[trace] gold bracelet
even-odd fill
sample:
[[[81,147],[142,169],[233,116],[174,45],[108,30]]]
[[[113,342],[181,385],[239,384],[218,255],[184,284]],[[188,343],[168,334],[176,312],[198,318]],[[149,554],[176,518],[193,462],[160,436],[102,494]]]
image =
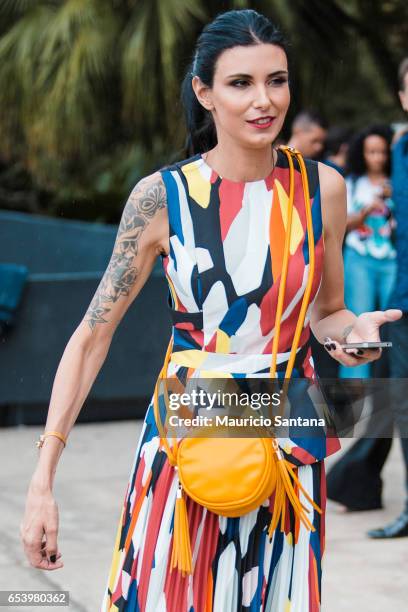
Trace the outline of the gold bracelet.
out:
[[[41,434],[39,438],[36,442],[37,447],[40,448],[43,446],[46,437],[50,435],[52,435],[58,437],[63,443],[65,448],[66,444],[66,438],[64,435],[57,431],[49,431],[42,434]]]

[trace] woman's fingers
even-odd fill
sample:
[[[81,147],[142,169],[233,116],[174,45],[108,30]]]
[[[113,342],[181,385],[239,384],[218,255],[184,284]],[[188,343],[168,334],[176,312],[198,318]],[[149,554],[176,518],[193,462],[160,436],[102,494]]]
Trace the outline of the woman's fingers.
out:
[[[383,311],[380,310],[367,312],[363,313],[358,317],[359,321],[364,322],[374,323],[377,328],[387,322],[391,322],[399,320],[402,316],[402,311],[398,309],[388,309]],[[358,323],[355,327],[357,330],[360,329]]]
[[[26,556],[31,566],[41,569],[53,570],[63,567],[63,563],[60,559],[61,555],[58,550],[57,540],[58,526],[58,507],[51,495],[44,496],[42,503],[38,503],[38,496],[33,500],[30,493],[27,500],[25,516],[20,526],[20,535]]]
[[[58,559],[54,562],[48,561],[47,557],[44,557],[38,562],[34,564],[32,563],[30,564],[39,569],[47,570],[51,570],[50,571],[54,570],[64,567],[64,566],[63,562]]]
[[[350,351],[356,351],[355,356],[356,354],[357,360],[357,364],[366,363],[377,360],[381,357],[382,352],[382,348],[375,349],[342,349],[346,354]]]
[[[45,539],[41,544],[42,563],[43,563],[42,569],[56,569],[60,567],[63,567],[63,563],[57,561],[62,557],[62,553],[58,551],[53,562],[49,559],[50,555],[49,556],[47,546],[47,542]]]
[[[47,552],[45,546],[39,549],[35,546],[26,545],[25,547],[26,555],[30,563],[30,565],[39,569],[43,569],[52,570],[60,568],[64,566],[63,562],[59,560],[62,554],[59,551],[56,555],[55,561],[52,561],[47,558]]]
[[[44,540],[41,545],[41,552],[44,558],[47,554],[46,545],[46,541]],[[60,553],[59,551],[56,556],[56,559],[59,559],[62,555],[61,551]]]
[[[60,553],[56,555],[56,559],[54,563],[48,560],[43,547],[39,541],[33,541],[25,539],[24,543],[24,547],[26,556],[31,566],[40,569],[52,570],[61,568],[64,564],[59,559],[61,555]]]
[[[31,539],[29,535],[23,539],[23,542],[26,556],[33,567],[39,567],[39,565],[42,561],[41,544],[39,539],[35,538]]]
[[[367,352],[362,349],[353,348],[349,349],[343,349],[338,342],[329,338],[325,338],[324,346],[333,358],[346,366],[356,366],[370,361],[379,357],[381,353],[376,357],[367,354]]]
[[[400,319],[402,317],[403,313],[400,309],[388,309],[384,311],[384,315],[385,315],[387,321],[396,321]]]
[[[46,547],[46,551],[47,557],[51,563],[55,563],[58,551],[57,540],[58,529],[58,525],[57,521],[58,519],[57,515],[53,515],[53,520],[48,522],[45,526]]]

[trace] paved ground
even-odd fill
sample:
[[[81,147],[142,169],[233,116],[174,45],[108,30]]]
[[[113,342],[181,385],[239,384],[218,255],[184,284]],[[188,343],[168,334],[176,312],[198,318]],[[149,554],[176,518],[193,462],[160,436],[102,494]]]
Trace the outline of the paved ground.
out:
[[[77,424],[72,431],[58,468],[54,491],[59,506],[60,520],[59,544],[65,567],[50,573],[30,567],[24,556],[19,537],[19,524],[23,514],[26,489],[39,453],[33,443],[44,428],[36,427],[0,430],[1,459],[0,464],[0,590],[23,589],[69,590],[71,599],[70,612],[98,612],[109,568],[114,540],[127,480],[132,463],[140,429],[140,422],[124,421],[110,424]],[[335,504],[329,505],[327,520],[327,550],[324,565],[323,612],[376,612],[401,611],[406,609],[408,597],[408,538],[387,542],[370,541],[364,534],[367,528],[378,526],[392,518],[400,511],[403,480],[399,443],[397,439],[384,472],[386,510],[365,513],[341,514]],[[13,609],[29,612],[29,608],[18,607]],[[345,449],[349,443],[348,439],[344,444]]]

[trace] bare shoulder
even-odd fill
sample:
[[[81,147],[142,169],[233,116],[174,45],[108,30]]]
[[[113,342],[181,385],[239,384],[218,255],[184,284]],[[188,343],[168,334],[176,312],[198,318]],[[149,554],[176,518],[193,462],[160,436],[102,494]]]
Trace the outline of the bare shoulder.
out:
[[[157,171],[140,179],[133,188],[126,204],[125,209],[127,208],[136,210],[142,213],[148,217],[153,217],[157,211],[166,207],[166,191],[163,179],[160,171]]]
[[[167,199],[166,190],[161,171],[157,171],[140,179],[133,188],[129,196],[123,211],[119,229],[119,234],[126,234],[130,231],[135,231],[143,232],[144,236],[144,241],[148,244],[154,244],[158,253],[164,253],[166,250],[166,237],[168,233]]]
[[[345,180],[341,174],[333,167],[321,162],[318,162],[319,181],[320,183],[321,193],[327,196],[334,195],[341,195],[346,192],[346,185]]]

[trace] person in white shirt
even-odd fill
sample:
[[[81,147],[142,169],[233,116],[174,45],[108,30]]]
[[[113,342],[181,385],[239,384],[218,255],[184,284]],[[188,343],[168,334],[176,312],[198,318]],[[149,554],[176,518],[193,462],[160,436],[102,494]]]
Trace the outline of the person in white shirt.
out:
[[[346,172],[347,198],[347,231],[344,248],[345,300],[347,307],[357,313],[361,313],[365,311],[385,308],[394,285],[396,276],[396,252],[393,242],[393,205],[389,180],[390,174],[390,144],[392,136],[392,129],[382,126],[372,126],[359,133],[351,143],[348,156]],[[370,363],[352,368],[340,365],[340,378],[367,378],[370,374]]]

